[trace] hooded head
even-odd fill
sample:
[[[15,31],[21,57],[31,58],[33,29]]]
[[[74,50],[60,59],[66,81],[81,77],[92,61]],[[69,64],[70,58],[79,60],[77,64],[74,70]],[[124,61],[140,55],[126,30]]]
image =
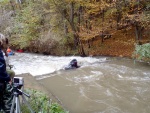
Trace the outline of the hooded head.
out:
[[[72,67],[78,67],[77,64],[77,60],[75,59],[73,59],[70,63]]]

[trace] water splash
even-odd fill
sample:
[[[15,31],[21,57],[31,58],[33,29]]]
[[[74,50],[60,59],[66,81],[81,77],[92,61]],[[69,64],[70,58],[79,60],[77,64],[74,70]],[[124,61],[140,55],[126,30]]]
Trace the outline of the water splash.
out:
[[[106,60],[106,58],[100,58],[84,57],[75,56],[65,57],[49,56],[45,56],[36,54],[22,53],[17,53],[13,56],[11,56],[9,57],[10,61],[11,64],[14,65],[15,68],[12,70],[14,70],[16,74],[29,73],[34,76],[42,75],[45,74],[52,73],[59,70],[63,69],[66,65],[68,65],[71,60],[73,59],[77,59],[79,65],[83,67],[91,65],[97,63],[101,62],[105,62]]]

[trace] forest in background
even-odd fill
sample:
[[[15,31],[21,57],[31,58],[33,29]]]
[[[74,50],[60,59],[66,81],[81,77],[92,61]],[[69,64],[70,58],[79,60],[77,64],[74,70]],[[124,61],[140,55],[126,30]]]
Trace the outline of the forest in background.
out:
[[[40,53],[54,55],[69,55],[94,56],[105,55],[109,56],[132,57],[135,50],[136,50],[134,57],[142,58],[145,57],[144,59],[150,59],[150,0],[0,0],[0,32],[6,35],[10,40],[10,44],[12,48],[17,49],[23,49],[29,52]]]

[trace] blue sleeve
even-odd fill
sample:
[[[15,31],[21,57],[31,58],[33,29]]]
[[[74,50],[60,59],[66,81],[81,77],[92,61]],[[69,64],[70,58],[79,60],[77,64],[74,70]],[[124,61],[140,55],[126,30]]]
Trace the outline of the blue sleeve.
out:
[[[0,80],[4,81],[8,81],[6,82],[10,81],[10,78],[6,71],[6,65],[4,57],[2,51],[0,49]]]

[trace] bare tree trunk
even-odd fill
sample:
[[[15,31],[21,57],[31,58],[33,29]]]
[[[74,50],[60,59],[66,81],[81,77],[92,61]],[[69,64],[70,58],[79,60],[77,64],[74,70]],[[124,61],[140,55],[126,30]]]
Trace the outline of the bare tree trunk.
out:
[[[142,38],[142,33],[143,29],[138,22],[135,22],[135,29],[136,41],[139,42]]]
[[[76,49],[78,45],[78,38],[76,34],[76,30],[74,24],[74,3],[72,1],[70,4],[70,24],[73,32],[74,40],[74,48]]]
[[[138,27],[139,26],[135,25],[135,32],[136,40],[137,42],[139,38],[138,33]]]
[[[68,28],[66,22],[64,22],[64,31],[66,37],[68,33]]]
[[[117,31],[119,28],[119,23],[121,19],[121,12],[119,11],[117,11]]]
[[[80,32],[80,28],[81,18],[82,10],[82,6],[80,6],[78,10],[78,22],[77,31]]]
[[[64,33],[66,37],[68,33],[68,27],[66,21],[64,21]],[[65,11],[64,9],[63,13],[62,17],[63,15],[63,21],[65,19],[66,13],[66,9]]]
[[[83,57],[85,57],[86,56],[83,46],[82,42],[79,40],[79,54]]]
[[[101,43],[105,42],[104,41],[104,31],[102,29],[101,40],[102,38]]]
[[[102,11],[102,27],[101,36],[101,40],[102,38],[101,43],[105,42],[104,41],[104,36],[103,34],[104,30],[103,32],[104,27],[103,29],[104,25],[103,26],[104,22],[104,8]]]

